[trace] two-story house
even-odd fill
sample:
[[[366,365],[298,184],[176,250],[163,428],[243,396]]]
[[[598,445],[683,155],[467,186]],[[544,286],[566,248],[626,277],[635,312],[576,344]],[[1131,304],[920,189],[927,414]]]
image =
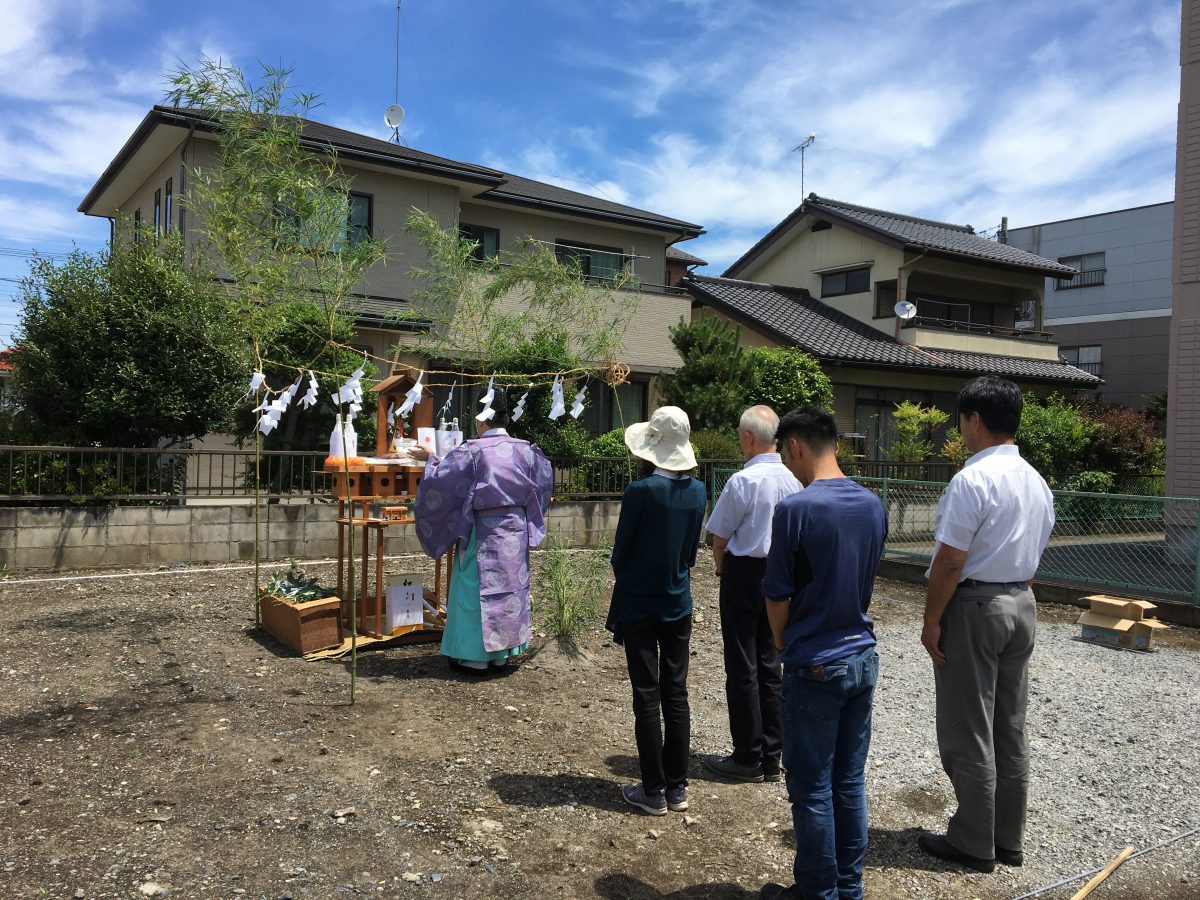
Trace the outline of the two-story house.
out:
[[[1103,400],[1143,409],[1149,397],[1167,390],[1172,297],[1171,276],[1174,206],[1173,201],[1010,229],[1005,238],[1010,245],[1054,259],[1079,271],[1074,276],[1046,278],[1043,327],[1054,334],[1064,360],[1104,379]]]
[[[387,240],[388,263],[369,270],[360,294],[353,297],[358,346],[380,357],[389,357],[395,347],[413,347],[412,329],[397,318],[419,286],[409,270],[426,262],[424,247],[403,229],[413,207],[432,215],[443,228],[456,228],[479,244],[478,253],[491,256],[530,237],[579,262],[585,275],[599,276],[629,270],[640,294],[636,315],[624,337],[622,359],[632,370],[630,382],[618,388],[619,404],[605,385],[590,391],[592,400],[581,421],[595,432],[645,418],[651,404],[653,376],[680,363],[666,329],[690,314],[690,297],[663,284],[668,246],[704,233],[698,225],[481,166],[440,157],[391,142],[305,120],[301,140],[312,152],[333,152],[352,183],[349,227]],[[179,229],[187,242],[196,238],[198,211],[191,214],[181,202],[196,171],[212,166],[218,158],[217,134],[208,116],[191,110],[155,105],[80,204],[81,213],[114,219],[121,214],[156,229]]]
[[[967,378],[986,373],[1000,374],[1039,394],[1096,386],[1100,379],[1060,360],[1059,348],[1041,326],[1045,278],[1075,276],[1070,266],[978,236],[971,228],[863,207],[812,195],[717,278],[694,275],[684,281],[694,300],[694,316],[713,313],[738,323],[744,346],[796,346],[818,358],[833,383],[835,412],[840,431],[867,435],[866,452],[874,457],[890,442],[891,410],[903,399],[953,412],[956,393]],[[902,319],[896,310],[903,299],[915,306],[914,314]]]

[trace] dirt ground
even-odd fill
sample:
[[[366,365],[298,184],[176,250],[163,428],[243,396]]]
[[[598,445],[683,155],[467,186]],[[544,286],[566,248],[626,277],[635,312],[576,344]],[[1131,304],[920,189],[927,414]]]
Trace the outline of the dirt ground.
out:
[[[327,897],[381,895],[486,898],[751,898],[768,879],[788,883],[793,846],[784,785],[733,785],[710,780],[694,761],[690,812],[655,819],[623,805],[618,788],[637,779],[624,656],[598,624],[586,634],[577,660],[549,651],[482,679],[450,671],[434,643],[361,654],[355,706],[348,705],[348,661],[305,662],[252,629],[252,572],[194,569],[123,578],[45,580],[35,584],[0,584],[0,897]],[[1010,883],[957,872],[912,850],[917,827],[944,822],[947,785],[889,793],[883,778],[871,778],[872,828],[866,883],[869,897],[1011,897]],[[690,683],[696,753],[728,751],[715,581],[702,565],[695,578],[697,612]],[[880,581],[873,611],[881,627],[914,642],[921,599],[911,587]],[[1191,896],[1178,885],[1143,881],[1096,898]],[[1075,611],[1041,610],[1046,621],[1073,622]]]

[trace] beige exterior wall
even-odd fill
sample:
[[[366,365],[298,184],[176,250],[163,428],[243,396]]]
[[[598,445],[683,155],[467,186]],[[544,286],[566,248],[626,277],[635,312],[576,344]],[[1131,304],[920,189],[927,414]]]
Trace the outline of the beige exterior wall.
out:
[[[1177,497],[1200,497],[1200,0],[1183,0],[1181,36],[1181,86],[1178,113],[1177,154],[1173,239],[1174,245],[1172,276],[1173,299],[1168,378],[1170,400],[1167,421],[1167,495]],[[1191,524],[1193,513],[1180,512],[1181,523]]]
[[[793,230],[793,234],[779,250],[765,260],[753,262],[739,277],[747,280],[806,289],[815,298],[874,327],[880,327],[874,318],[874,284],[879,281],[895,280],[897,271],[903,260],[902,252],[837,225],[817,232],[810,231],[811,223],[806,223],[802,228]],[[871,265],[871,291],[826,298],[821,297],[821,272],[830,269],[860,265]]]
[[[132,220],[136,211],[140,208],[142,224],[148,226],[153,225],[154,194],[155,190],[162,191],[162,202],[165,210],[165,189],[167,178],[172,179],[173,193],[172,227],[178,227],[180,164],[180,154],[182,143],[173,148],[170,153],[142,183],[119,208],[122,215]]]
[[[918,327],[914,328],[901,328],[900,337],[922,348],[955,350],[1051,361],[1059,361],[1058,344],[1035,341]]]
[[[739,346],[744,348],[765,347],[777,347],[782,345],[778,340],[758,332],[744,325],[733,320],[726,315],[712,308],[702,306],[698,306],[691,310],[691,321],[696,321],[702,317],[710,317],[733,325],[739,328]]]

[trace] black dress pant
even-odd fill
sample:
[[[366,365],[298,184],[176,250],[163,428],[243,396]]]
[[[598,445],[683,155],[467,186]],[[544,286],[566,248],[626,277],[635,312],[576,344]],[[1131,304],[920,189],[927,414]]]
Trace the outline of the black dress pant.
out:
[[[746,766],[762,765],[766,774],[779,773],[782,748],[781,698],[782,678],[781,665],[767,615],[762,589],[766,559],[725,555],[723,560],[719,599],[726,678],[726,692],[735,761]]]
[[[649,795],[687,784],[686,773],[690,747],[690,712],[686,682],[690,655],[691,615],[669,622],[650,620],[620,623],[632,689],[636,739],[643,787]]]

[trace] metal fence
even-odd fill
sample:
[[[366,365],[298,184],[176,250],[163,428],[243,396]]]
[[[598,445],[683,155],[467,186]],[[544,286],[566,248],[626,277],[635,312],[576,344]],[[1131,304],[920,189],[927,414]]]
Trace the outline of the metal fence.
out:
[[[190,500],[254,497],[256,457],[253,448],[240,450],[51,447],[47,446],[4,446],[0,448],[0,505],[28,505],[142,503],[184,503]],[[554,458],[550,459],[554,472],[554,498],[564,500],[619,498],[630,481],[641,477],[641,462],[627,457]],[[259,495],[267,499],[315,500],[329,495],[329,477],[323,470],[326,454],[315,451],[263,451],[258,462]],[[740,466],[740,461],[702,461],[699,476],[707,482],[714,467]]]
[[[1129,592],[1200,604],[1200,499],[1054,491],[1056,525],[1038,571],[1038,578],[1096,589]],[[880,496],[889,515],[888,556],[926,562],[931,558],[937,502],[946,485],[942,483],[881,478],[857,479]]]
[[[0,504],[26,504],[142,502],[177,503],[190,499],[248,497],[255,493],[255,450],[230,450],[24,446],[4,446],[0,448]],[[269,498],[324,495],[328,490],[327,477],[321,471],[325,453],[264,451],[258,464],[261,493]]]

